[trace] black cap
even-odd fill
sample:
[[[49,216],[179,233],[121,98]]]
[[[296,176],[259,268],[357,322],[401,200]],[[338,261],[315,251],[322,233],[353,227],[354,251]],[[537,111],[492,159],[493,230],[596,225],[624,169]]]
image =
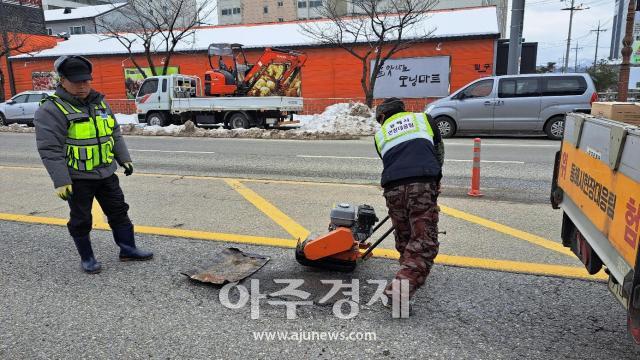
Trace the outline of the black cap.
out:
[[[405,106],[402,100],[393,96],[392,98],[388,98],[384,100],[381,104],[377,106],[376,111],[376,119],[378,119],[380,115],[384,115],[386,119],[392,116],[397,113],[405,111]]]
[[[54,64],[56,70],[60,76],[65,78],[72,82],[80,82],[88,80],[92,80],[92,63],[87,59],[80,56],[64,56],[59,58],[58,58]]]

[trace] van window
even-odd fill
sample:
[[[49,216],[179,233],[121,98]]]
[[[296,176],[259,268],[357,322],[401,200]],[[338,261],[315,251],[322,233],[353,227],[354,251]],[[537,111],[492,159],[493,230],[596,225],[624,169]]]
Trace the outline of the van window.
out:
[[[473,84],[468,87],[462,92],[466,98],[481,98],[486,97],[490,95],[493,89],[493,83],[494,83],[493,79],[486,79],[488,80],[483,80]]]
[[[509,78],[507,79],[501,79],[499,82],[499,89],[498,96],[501,98],[528,97],[535,97],[540,96],[539,78]]]
[[[158,88],[158,79],[150,79],[146,81],[145,81],[141,87],[139,91],[138,96],[139,97],[157,92]]]
[[[543,83],[543,96],[561,96],[580,95],[584,94],[587,89],[587,84],[585,79],[580,76],[563,76],[559,77],[545,77]]]

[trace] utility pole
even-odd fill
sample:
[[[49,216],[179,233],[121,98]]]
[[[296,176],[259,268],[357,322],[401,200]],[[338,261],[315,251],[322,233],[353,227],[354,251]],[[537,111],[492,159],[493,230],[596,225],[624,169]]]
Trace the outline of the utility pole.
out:
[[[574,72],[577,73],[578,71],[578,50],[580,50],[583,48],[579,47],[578,48],[578,43],[576,40],[576,47],[571,49],[575,49],[575,59]]]
[[[600,21],[599,20],[597,29],[593,30],[590,31],[592,32],[596,32],[596,44],[594,60],[594,65],[593,63],[594,69],[595,69],[597,65],[598,54],[599,38],[600,33],[603,32],[607,31],[607,29],[601,29]]]
[[[625,35],[623,41],[623,46],[622,53],[623,59],[621,64],[618,85],[618,101],[623,102],[627,102],[628,92],[628,88],[630,68],[630,58],[632,53],[633,33],[636,0],[630,0],[628,6],[626,22]]]
[[[566,72],[568,68],[568,64],[570,51],[571,47],[571,41],[572,25],[574,13],[575,11],[579,11],[589,9],[587,8],[583,8],[580,6],[576,7],[575,4],[575,0],[571,0],[571,6],[567,8],[564,8],[561,10],[566,11],[570,11],[570,15],[569,28],[567,42],[566,53],[563,72]]]
[[[521,49],[524,13],[525,7],[525,0],[513,0],[512,3],[511,26],[510,31],[508,66],[507,75],[515,75],[519,73],[519,62],[521,54]]]

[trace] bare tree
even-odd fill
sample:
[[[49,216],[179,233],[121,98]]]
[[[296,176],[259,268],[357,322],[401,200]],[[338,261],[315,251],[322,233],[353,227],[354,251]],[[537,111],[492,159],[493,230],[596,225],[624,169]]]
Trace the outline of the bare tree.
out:
[[[114,11],[106,16],[97,24],[98,30],[104,34],[106,38],[115,39],[128,51],[129,57],[142,76],[146,78],[146,74],[142,68],[146,66],[150,68],[152,75],[159,75],[166,74],[172,57],[176,52],[178,44],[189,44],[193,39],[196,27],[202,25],[204,20],[215,10],[207,1],[185,0],[130,0],[128,5],[120,7],[114,5]],[[153,55],[161,55],[164,59],[161,73],[156,72],[156,63]],[[134,55],[141,52],[144,56],[146,61],[145,66],[135,59]]]
[[[28,47],[29,34],[17,33],[7,31],[6,29],[10,29],[12,25],[8,23],[0,24],[0,31],[2,34],[0,40],[0,61],[3,61],[13,54],[18,53],[25,53],[30,51]],[[1,67],[0,70],[0,101],[4,101],[6,96],[5,91],[5,75]]]
[[[316,10],[320,16],[327,18],[331,21],[309,22],[301,25],[301,32],[322,44],[341,48],[360,60],[362,65],[361,74],[361,84],[367,104],[370,108],[373,104],[373,95],[377,77],[386,61],[398,53],[430,37],[436,29],[424,29],[424,21],[428,16],[427,11],[431,10],[439,1],[437,0],[352,0],[353,16],[349,16],[341,1],[329,0]]]

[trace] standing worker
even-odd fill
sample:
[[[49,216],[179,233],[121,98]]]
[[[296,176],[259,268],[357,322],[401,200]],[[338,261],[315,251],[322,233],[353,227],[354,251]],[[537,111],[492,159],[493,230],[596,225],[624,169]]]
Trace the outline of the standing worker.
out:
[[[88,273],[98,273],[101,269],[101,265],[94,256],[89,235],[92,227],[92,206],[95,197],[108,219],[116,243],[120,248],[120,261],[141,260],[150,260],[154,253],[136,249],[133,225],[127,214],[129,207],[125,200],[116,175],[117,163],[124,167],[126,176],[133,174],[133,165],[118,124],[110,109],[104,101],[104,96],[91,88],[92,72],[92,63],[82,56],[62,56],[55,61],[54,66],[61,80],[54,95],[48,97],[43,101],[34,118],[37,146],[41,159],[53,182],[57,195],[63,200],[68,201],[70,209],[70,219],[67,226],[79,253],[83,270]]]
[[[401,266],[393,282],[407,280],[409,285],[409,297],[412,298],[418,288],[424,284],[439,250],[438,232],[439,208],[437,204],[444,160],[444,145],[438,129],[426,114],[406,112],[404,104],[399,98],[387,98],[376,109],[376,120],[382,125],[375,136],[376,149],[383,162],[381,181],[389,213],[394,229],[396,248],[400,255],[399,261]],[[391,299],[393,281],[384,292]]]

